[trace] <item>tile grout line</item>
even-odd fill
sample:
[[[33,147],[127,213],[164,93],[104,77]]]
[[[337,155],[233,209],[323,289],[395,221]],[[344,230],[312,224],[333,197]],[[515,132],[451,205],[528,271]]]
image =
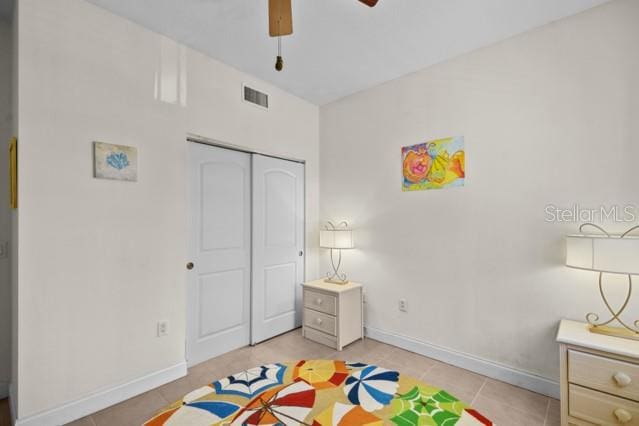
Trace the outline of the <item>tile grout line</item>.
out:
[[[424,376],[428,373],[436,366],[437,366],[437,363],[433,363],[433,365],[432,365],[427,369],[426,370],[418,379],[418,380],[423,381]]]
[[[544,420],[544,426],[547,426],[548,422],[548,419],[550,411],[550,407],[551,401],[549,397],[548,400],[547,405],[546,412]]]
[[[488,381],[485,377],[484,379],[481,386],[473,398],[473,399],[470,404],[472,408],[473,407],[474,407],[476,401],[481,392],[487,383]]]
[[[153,389],[160,397],[160,398],[166,402],[166,404],[170,404],[173,403],[166,398],[164,396],[159,390],[160,387]],[[167,384],[171,384],[174,382],[169,382]],[[163,386],[167,385],[165,383]],[[184,377],[188,377],[188,375]]]
[[[488,396],[483,397],[487,400],[496,402],[510,409],[520,413],[528,417],[535,415],[526,409],[522,408],[516,407],[507,402],[499,400]],[[494,379],[486,378],[484,383],[476,395],[471,404],[473,406],[476,400],[480,395],[481,391],[487,383]],[[550,401],[550,397],[545,397],[547,400],[547,404],[546,411],[544,415],[543,421],[539,426],[544,426],[546,421],[546,417],[548,412]],[[539,419],[542,420],[540,415]],[[496,381],[502,383],[504,382]],[[514,386],[513,384],[509,386]]]

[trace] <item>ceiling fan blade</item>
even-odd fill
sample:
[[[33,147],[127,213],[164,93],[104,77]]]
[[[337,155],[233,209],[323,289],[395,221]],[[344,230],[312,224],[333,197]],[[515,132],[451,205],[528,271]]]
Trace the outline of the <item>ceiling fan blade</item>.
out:
[[[377,4],[378,0],[358,0],[362,3],[370,7],[374,7]]]
[[[292,20],[292,11],[291,0],[269,0],[269,36],[274,37],[289,35],[293,33]]]

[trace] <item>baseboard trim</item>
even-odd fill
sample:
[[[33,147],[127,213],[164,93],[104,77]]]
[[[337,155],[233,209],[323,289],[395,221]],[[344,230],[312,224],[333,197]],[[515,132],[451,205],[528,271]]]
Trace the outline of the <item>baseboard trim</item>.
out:
[[[408,350],[476,373],[558,399],[560,394],[559,383],[546,378],[505,365],[484,359],[468,354],[417,340],[413,338],[369,327],[365,327],[366,335],[370,338]]]
[[[186,362],[184,361],[178,364],[111,388],[96,392],[88,396],[52,409],[34,415],[16,419],[15,426],[58,426],[71,422],[128,399],[172,381],[185,376],[187,372]]]
[[[4,399],[9,397],[9,383],[7,382],[0,382],[0,399]]]

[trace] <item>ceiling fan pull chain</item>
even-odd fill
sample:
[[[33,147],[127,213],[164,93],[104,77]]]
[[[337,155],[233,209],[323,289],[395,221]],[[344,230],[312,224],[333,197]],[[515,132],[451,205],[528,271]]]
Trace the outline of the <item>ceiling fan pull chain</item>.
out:
[[[280,72],[283,68],[283,61],[281,49],[281,36],[279,36],[278,39],[278,54],[276,60],[275,69]]]

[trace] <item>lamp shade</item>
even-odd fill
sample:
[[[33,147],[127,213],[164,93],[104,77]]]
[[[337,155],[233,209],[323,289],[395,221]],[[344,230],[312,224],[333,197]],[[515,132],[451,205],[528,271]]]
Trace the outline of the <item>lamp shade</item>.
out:
[[[353,235],[352,230],[348,229],[332,229],[328,230],[320,230],[320,247],[324,248],[337,249],[350,249],[354,248]]]
[[[566,266],[573,268],[602,272],[635,275],[639,274],[639,237],[627,236],[623,238],[617,235],[606,236],[592,235],[570,235],[566,237]]]

